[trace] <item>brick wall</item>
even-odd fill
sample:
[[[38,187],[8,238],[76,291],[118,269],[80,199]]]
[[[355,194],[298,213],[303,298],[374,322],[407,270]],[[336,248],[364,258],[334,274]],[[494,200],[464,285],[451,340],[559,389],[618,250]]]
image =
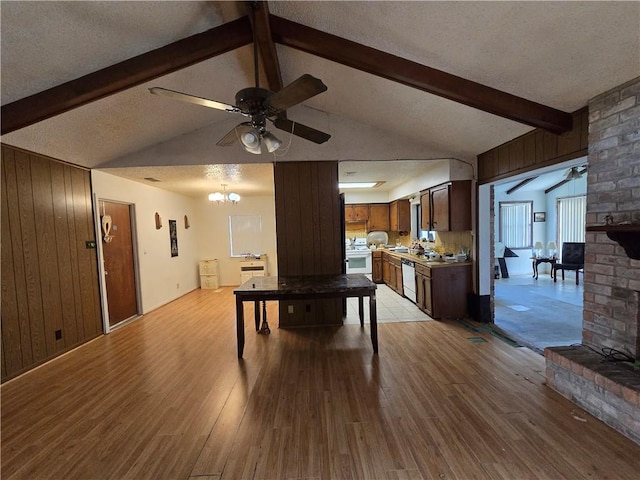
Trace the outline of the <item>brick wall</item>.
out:
[[[628,362],[604,362],[602,356],[584,346],[545,348],[546,372],[547,385],[629,438],[640,444],[640,375]]]
[[[606,215],[611,214],[615,223],[629,222],[640,225],[640,78],[636,78],[589,101],[589,167],[587,181],[587,225],[604,225]],[[587,232],[586,244],[584,292],[583,343],[599,348],[608,347],[618,349],[636,358],[640,358],[640,260],[631,260],[619,245],[600,232]]]

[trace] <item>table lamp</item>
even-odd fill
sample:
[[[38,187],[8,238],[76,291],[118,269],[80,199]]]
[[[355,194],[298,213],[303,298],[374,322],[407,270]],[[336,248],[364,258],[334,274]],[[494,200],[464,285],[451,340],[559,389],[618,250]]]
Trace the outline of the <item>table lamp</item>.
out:
[[[556,243],[552,241],[549,241],[547,247],[548,253],[550,257],[554,258],[556,257],[557,249]]]
[[[534,244],[535,255],[536,257],[540,257],[541,256],[541,252],[543,248],[543,246],[542,242],[538,241]]]

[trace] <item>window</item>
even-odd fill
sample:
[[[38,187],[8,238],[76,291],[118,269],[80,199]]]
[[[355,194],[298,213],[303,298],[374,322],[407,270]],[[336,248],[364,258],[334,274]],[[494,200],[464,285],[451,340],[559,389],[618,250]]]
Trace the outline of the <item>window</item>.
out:
[[[231,215],[229,218],[230,242],[231,257],[242,257],[254,254],[262,254],[262,215]]]
[[[499,202],[499,234],[500,242],[509,248],[515,249],[528,248],[532,248],[532,212],[533,202],[529,201],[525,202]]]
[[[558,239],[558,245],[560,249],[563,242],[585,242],[586,206],[586,195],[567,197],[557,199]]]

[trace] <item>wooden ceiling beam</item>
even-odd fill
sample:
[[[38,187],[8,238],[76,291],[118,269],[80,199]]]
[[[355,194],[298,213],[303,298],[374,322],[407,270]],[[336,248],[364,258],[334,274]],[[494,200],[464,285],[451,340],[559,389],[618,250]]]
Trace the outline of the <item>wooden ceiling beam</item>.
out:
[[[267,1],[258,1],[256,2],[249,2],[247,6],[252,27],[254,38],[257,44],[267,80],[269,90],[275,92],[281,90],[283,86],[281,71],[275,44],[272,37],[269,20],[269,10]]]
[[[535,176],[534,177],[530,177],[523,180],[517,184],[506,191],[507,194],[511,194],[518,190],[537,178],[539,177]]]
[[[252,39],[252,30],[248,16],[238,19],[140,55],[22,99],[1,106],[1,133],[6,134],[89,103],[225,53],[251,43]]]
[[[565,179],[553,185],[545,190],[545,194],[547,194],[552,191],[560,187],[574,179],[568,178]],[[581,176],[585,173],[587,172],[587,168],[584,168],[584,169],[578,172]]]
[[[393,81],[518,122],[558,134],[570,131],[572,127],[572,115],[568,113],[489,87],[367,46],[273,15],[269,15],[271,30],[275,42]]]

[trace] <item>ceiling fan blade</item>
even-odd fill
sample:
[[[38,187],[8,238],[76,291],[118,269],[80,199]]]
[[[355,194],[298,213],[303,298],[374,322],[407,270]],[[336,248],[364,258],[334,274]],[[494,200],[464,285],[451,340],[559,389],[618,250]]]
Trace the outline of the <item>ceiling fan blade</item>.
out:
[[[236,143],[241,135],[252,128],[250,123],[241,123],[235,127],[230,131],[215,144],[218,146],[230,146]]]
[[[183,93],[159,87],[149,88],[150,93],[169,97],[178,100],[216,109],[221,110],[240,113],[240,109],[238,107],[220,102]]]
[[[271,108],[278,112],[286,110],[290,107],[306,100],[314,96],[327,90],[327,86],[320,80],[308,74],[304,74],[296,80],[282,89],[276,92],[269,97],[268,102]]]
[[[286,131],[300,137],[318,144],[322,144],[331,138],[331,135],[293,121],[286,119],[279,118],[273,121],[276,128]]]

